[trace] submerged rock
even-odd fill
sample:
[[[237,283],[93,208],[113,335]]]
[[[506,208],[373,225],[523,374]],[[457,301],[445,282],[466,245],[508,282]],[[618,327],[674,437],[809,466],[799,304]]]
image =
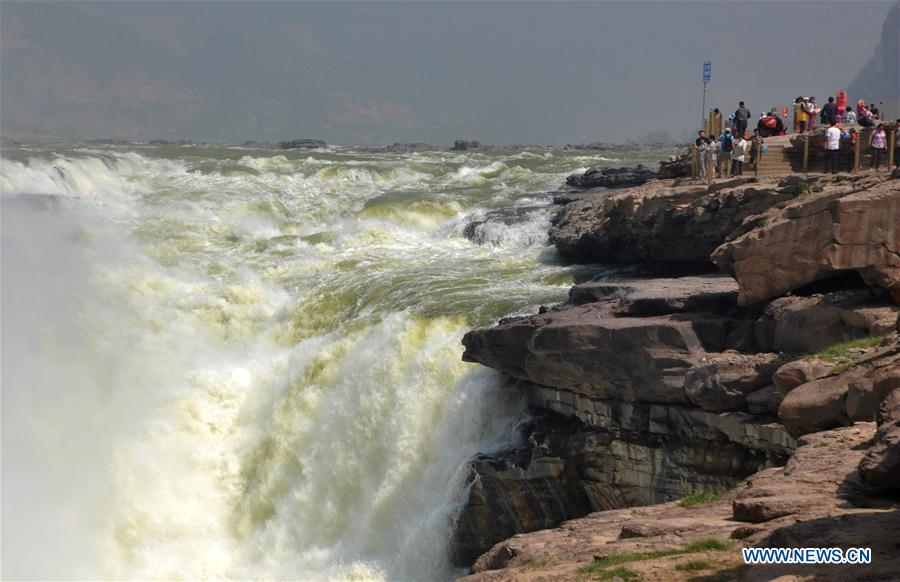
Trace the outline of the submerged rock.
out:
[[[328,146],[323,140],[317,139],[307,139],[296,139],[288,141],[279,142],[279,147],[282,149],[290,149],[307,148],[311,149],[324,148]]]
[[[451,150],[462,151],[481,148],[481,144],[477,141],[471,140],[456,140]]]
[[[489,211],[482,215],[470,220],[463,229],[463,235],[469,240],[477,244],[498,243],[508,236],[512,227],[525,223],[534,218],[536,214],[545,212],[547,206],[531,205],[529,206],[514,206]],[[523,233],[525,240],[519,241],[527,245],[545,240],[546,236],[542,229],[534,232]]]

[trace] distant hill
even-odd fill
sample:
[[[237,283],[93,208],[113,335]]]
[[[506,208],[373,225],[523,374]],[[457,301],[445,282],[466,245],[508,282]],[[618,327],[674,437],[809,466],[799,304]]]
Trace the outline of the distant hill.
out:
[[[883,110],[888,118],[895,119],[900,117],[900,1],[893,4],[881,29],[881,37],[873,55],[848,86],[848,92],[852,100],[863,98],[868,102],[884,102]]]

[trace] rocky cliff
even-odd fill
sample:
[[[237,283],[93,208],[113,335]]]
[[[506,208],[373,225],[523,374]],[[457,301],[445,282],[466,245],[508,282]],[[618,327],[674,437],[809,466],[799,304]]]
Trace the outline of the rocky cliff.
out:
[[[592,511],[601,513],[566,529],[528,538],[527,560],[515,542],[501,543],[477,561],[476,572],[503,568],[497,579],[522,578],[522,566],[541,573],[563,553],[566,569],[549,571],[566,579],[578,567],[590,566],[591,543],[618,544],[621,538],[647,538],[652,545],[680,539],[693,514],[670,504],[647,510],[653,518],[624,528],[622,522],[641,516],[640,511],[619,509],[668,502],[694,494],[713,496],[775,474],[784,483],[793,472],[811,470],[818,443],[795,454],[796,442],[810,446],[809,434],[830,430],[844,439],[856,422],[880,421],[879,429],[867,424],[865,442],[876,434],[872,447],[859,446],[833,478],[839,491],[845,477],[877,486],[896,485],[900,440],[895,402],[888,396],[900,388],[900,344],[898,340],[900,181],[897,174],[834,179],[790,176],[774,183],[744,178],[703,186],[656,179],[624,190],[595,189],[570,198],[552,225],[551,235],[561,255],[575,261],[641,266],[641,275],[608,276],[574,286],[567,302],[532,315],[501,320],[495,327],[466,334],[464,359],[501,370],[526,396],[536,416],[527,429],[528,448],[474,461],[469,502],[461,514],[455,544],[457,561],[465,563],[510,535],[544,529]],[[755,493],[727,493],[728,499],[746,497],[728,516],[716,509],[715,520],[738,519],[765,523],[787,514],[778,509],[806,494],[773,486],[772,500],[753,510]],[[595,531],[600,537],[580,548],[544,547],[548,539]],[[765,528],[743,528],[742,543],[763,543]],[[805,516],[840,504],[837,492]],[[551,561],[536,569],[532,560]],[[860,500],[870,493],[862,484]]]

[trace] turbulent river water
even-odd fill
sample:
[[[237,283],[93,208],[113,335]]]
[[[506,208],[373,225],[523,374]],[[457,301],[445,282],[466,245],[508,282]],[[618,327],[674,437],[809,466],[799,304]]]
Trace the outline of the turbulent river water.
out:
[[[341,147],[291,152],[218,146],[125,146],[13,144],[2,147],[2,534],[4,578],[276,579],[354,579],[428,580],[454,577],[447,553],[454,518],[466,496],[467,461],[475,454],[514,445],[526,407],[491,371],[461,362],[461,337],[467,329],[563,299],[573,278],[590,270],[562,265],[546,240],[547,221],[554,209],[545,191],[560,187],[566,175],[593,164],[658,160],[661,152],[590,153],[547,149],[398,153]],[[486,222],[470,241],[464,227],[493,208],[534,206],[514,220]]]

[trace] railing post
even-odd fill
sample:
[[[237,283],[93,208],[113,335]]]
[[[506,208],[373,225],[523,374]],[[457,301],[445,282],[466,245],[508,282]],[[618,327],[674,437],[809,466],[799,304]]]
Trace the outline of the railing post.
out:
[[[892,172],[894,168],[896,137],[898,129],[898,124],[894,124],[890,126],[890,130],[888,134],[888,173]]]
[[[808,174],[809,150],[809,138],[808,134],[803,136],[803,140],[804,144],[803,147],[803,172]]]
[[[861,149],[862,137],[862,132],[859,132],[855,141],[854,151],[853,168],[852,172],[855,174],[859,172],[859,166]]]
[[[760,140],[755,143],[756,151],[754,169],[754,176],[758,177],[761,160],[762,148],[762,141]]]
[[[691,165],[692,179],[696,179],[699,173],[697,154],[697,149],[696,144],[692,144],[691,149]]]

